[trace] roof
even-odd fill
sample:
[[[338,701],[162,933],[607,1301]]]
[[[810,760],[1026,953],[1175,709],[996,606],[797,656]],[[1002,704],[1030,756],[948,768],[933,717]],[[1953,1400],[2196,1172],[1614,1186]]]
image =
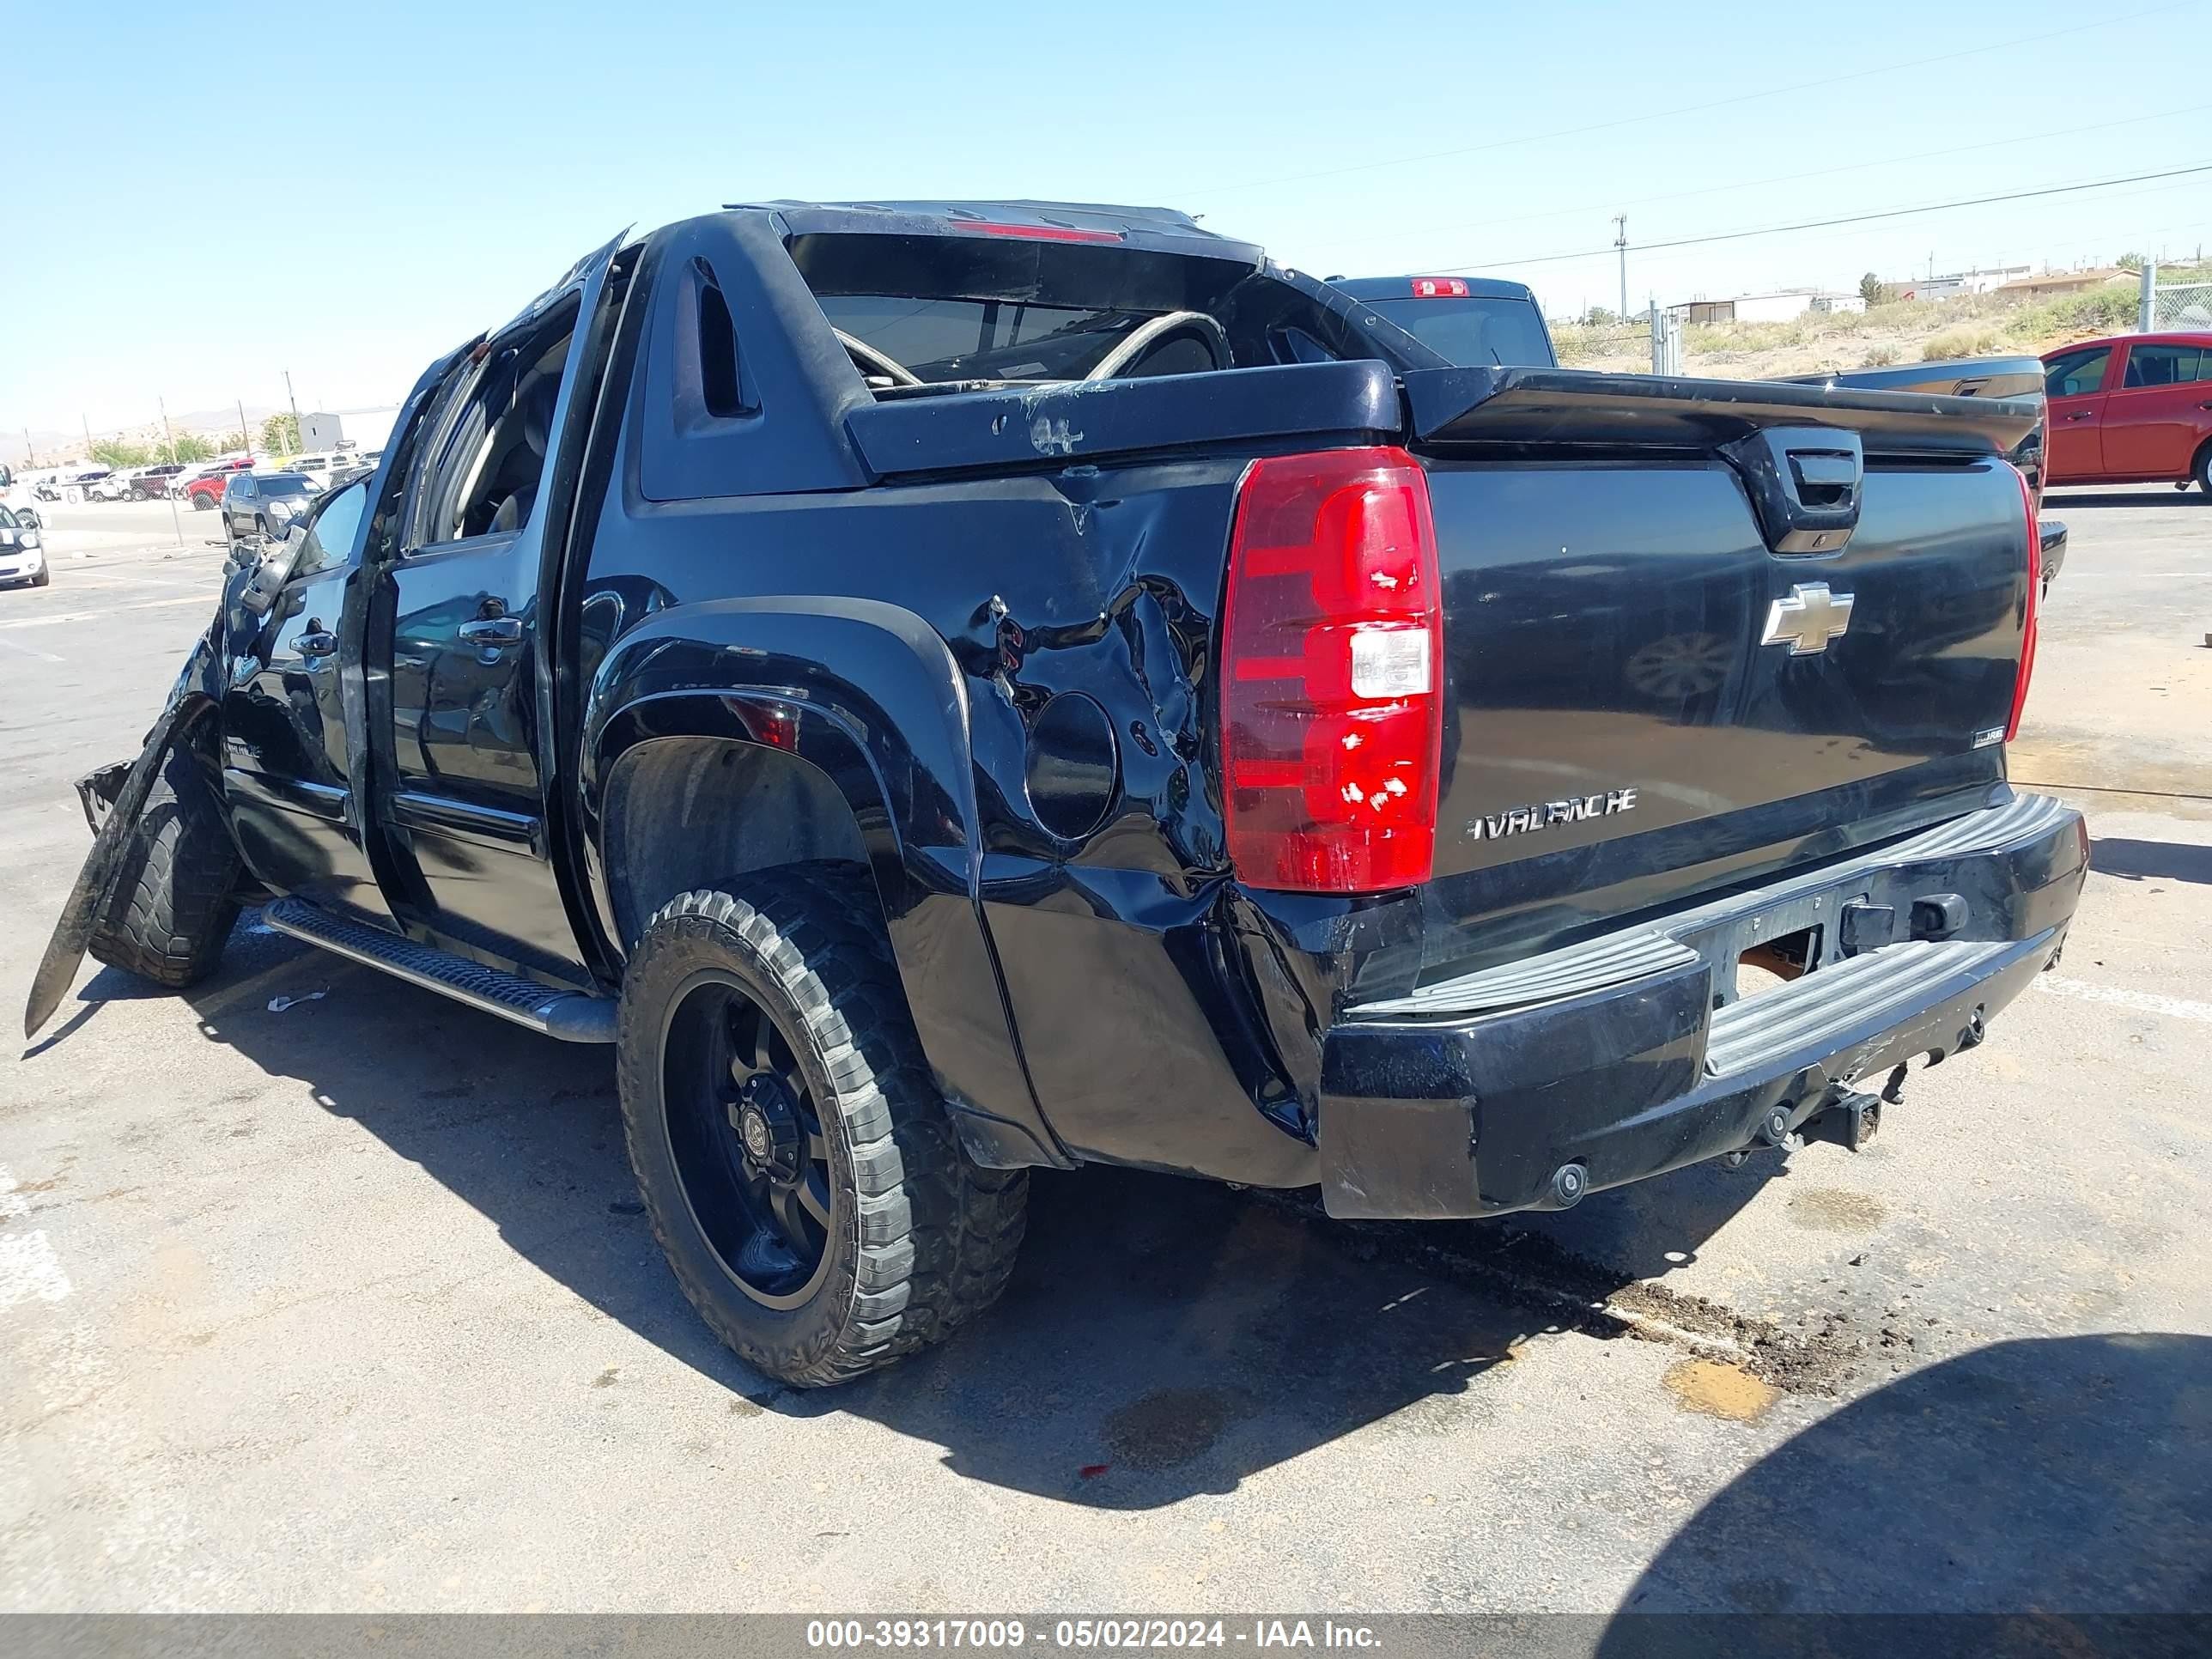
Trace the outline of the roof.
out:
[[[1413,275],[1358,278],[1331,278],[1330,285],[1354,299],[1364,301],[1413,297]],[[1507,280],[1468,276],[1451,278],[1465,283],[1469,297],[1533,301],[1532,290],[1525,284]]]
[[[2114,268],[2052,273],[2013,279],[1998,285],[2000,289],[2034,290],[2047,288],[2093,285],[2134,276],[2134,273],[2122,268]]]
[[[2076,340],[2043,354],[2043,360],[2047,362],[2056,356],[2087,348],[2118,346],[2122,343],[2191,345],[2202,348],[2212,347],[2212,331],[2163,331],[2096,337]]]
[[[773,211],[783,220],[790,234],[945,234],[983,226],[1034,230],[1048,240],[1054,231],[1110,234],[1131,246],[1260,264],[1265,257],[1258,245],[1237,241],[1204,229],[1187,213],[1167,208],[1009,199],[999,200],[814,203],[787,200],[724,204],[726,210]]]

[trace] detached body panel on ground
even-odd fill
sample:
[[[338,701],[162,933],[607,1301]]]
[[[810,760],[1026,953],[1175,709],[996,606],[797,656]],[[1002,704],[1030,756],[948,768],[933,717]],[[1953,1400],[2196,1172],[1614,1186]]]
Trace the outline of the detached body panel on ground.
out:
[[[1586,1191],[1808,1132],[1862,1139],[1881,1109],[1857,1082],[1966,1046],[2061,946],[2086,867],[2079,817],[2008,788],[2003,758],[2033,648],[2033,492],[2009,462],[2039,423],[2032,402],[1452,366],[1362,302],[1157,210],[1000,204],[744,208],[608,244],[501,329],[424,374],[374,474],[325,494],[266,556],[238,559],[222,611],[160,728],[198,771],[113,770],[88,803],[175,800],[189,831],[196,786],[271,925],[560,1037],[619,1042],[632,1155],[656,1228],[691,1299],[733,1347],[792,1381],[834,1382],[934,1339],[994,1294],[1018,1236],[1022,1168],[1111,1161],[1273,1187],[1319,1185],[1337,1214],[1457,1217],[1572,1203]],[[114,872],[94,860],[70,913],[114,961]],[[1747,959],[1789,981],[1754,998],[1737,983]],[[40,993],[74,959],[64,929]]]

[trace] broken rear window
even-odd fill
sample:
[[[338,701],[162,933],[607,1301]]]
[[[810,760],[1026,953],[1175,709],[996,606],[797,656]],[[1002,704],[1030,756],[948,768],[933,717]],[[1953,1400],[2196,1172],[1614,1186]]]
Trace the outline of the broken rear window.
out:
[[[1016,301],[877,295],[819,295],[822,307],[833,325],[931,383],[980,379],[1017,380],[1081,379],[1130,330],[1156,313],[1149,311],[1045,305]]]

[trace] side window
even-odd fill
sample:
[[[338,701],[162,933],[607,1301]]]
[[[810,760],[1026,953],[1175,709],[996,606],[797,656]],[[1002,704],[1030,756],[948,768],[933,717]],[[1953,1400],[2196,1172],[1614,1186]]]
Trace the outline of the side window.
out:
[[[2198,350],[2193,346],[2136,344],[2130,349],[2123,383],[2128,388],[2166,386],[2183,383],[2197,377]]]
[[[2046,370],[2046,394],[2050,397],[2083,395],[2100,390],[2112,355],[2109,347],[2065,355],[2052,361]]]
[[[419,546],[522,529],[529,521],[551,443],[553,416],[577,319],[578,305],[572,300],[546,316],[490,341],[471,382],[442,420],[434,459],[424,467],[418,484],[411,540]]]
[[[12,530],[19,527],[17,520],[12,512],[3,505],[0,505],[0,529]]]
[[[368,484],[364,480],[337,494],[327,501],[307,528],[305,540],[291,572],[294,578],[344,567],[351,561],[368,501]]]

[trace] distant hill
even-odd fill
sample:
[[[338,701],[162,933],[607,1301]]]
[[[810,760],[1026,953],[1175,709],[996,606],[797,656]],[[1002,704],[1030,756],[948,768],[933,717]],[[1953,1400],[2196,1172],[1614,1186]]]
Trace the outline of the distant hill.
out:
[[[58,465],[83,459],[87,447],[83,430],[32,428],[27,435],[39,466]],[[228,434],[238,430],[239,411],[235,406],[171,413],[169,430],[179,433]],[[159,442],[163,432],[158,416],[131,426],[94,428],[94,440],[118,438],[137,442]],[[26,433],[20,428],[0,433],[0,464],[18,467],[26,465]],[[246,404],[244,410],[250,429],[257,432],[263,420],[281,411],[270,405]]]

